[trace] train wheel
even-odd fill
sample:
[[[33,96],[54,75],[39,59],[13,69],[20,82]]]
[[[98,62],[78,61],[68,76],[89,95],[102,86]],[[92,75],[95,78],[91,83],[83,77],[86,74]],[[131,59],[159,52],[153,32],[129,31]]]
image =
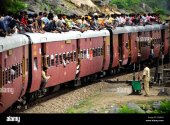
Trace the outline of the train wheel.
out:
[[[94,80],[97,80],[98,75],[96,73],[94,76]]]
[[[112,75],[114,74],[114,70],[112,69],[109,70],[109,75],[113,76]]]
[[[49,92],[56,92],[60,90],[61,86],[62,85],[57,85],[53,87],[52,86],[52,91]]]
[[[116,73],[120,73],[120,68],[118,67],[116,71],[118,72]]]
[[[74,87],[80,86],[81,85],[81,81],[82,80],[78,79],[74,81]]]
[[[84,78],[82,78],[81,82],[82,80],[82,84],[86,84],[87,82],[87,80],[85,76]]]

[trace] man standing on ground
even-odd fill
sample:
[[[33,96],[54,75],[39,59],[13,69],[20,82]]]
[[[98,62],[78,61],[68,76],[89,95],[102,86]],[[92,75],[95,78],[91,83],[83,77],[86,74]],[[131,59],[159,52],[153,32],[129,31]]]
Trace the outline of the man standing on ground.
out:
[[[149,88],[150,74],[150,69],[146,63],[142,66],[144,66],[143,76],[144,86],[145,96],[147,96],[148,98],[149,94]]]

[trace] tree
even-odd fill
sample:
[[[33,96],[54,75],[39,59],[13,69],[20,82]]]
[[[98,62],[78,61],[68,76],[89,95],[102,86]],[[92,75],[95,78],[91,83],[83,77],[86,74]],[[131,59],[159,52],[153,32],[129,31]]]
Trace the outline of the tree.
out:
[[[13,13],[15,13],[22,9],[23,9],[27,8],[27,4],[26,4],[20,0],[0,0],[1,5],[0,12],[3,13],[10,13],[8,12]]]

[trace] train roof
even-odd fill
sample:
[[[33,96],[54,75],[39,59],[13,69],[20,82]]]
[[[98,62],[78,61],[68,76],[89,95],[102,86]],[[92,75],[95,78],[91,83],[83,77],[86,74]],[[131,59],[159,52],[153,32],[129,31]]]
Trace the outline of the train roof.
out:
[[[20,34],[13,34],[12,36],[0,37],[0,52],[1,52],[15,48],[29,44],[29,41],[27,36]]]
[[[110,36],[110,34],[108,30],[92,31],[94,30],[88,30],[82,33],[80,38],[89,38],[90,36],[90,38],[104,36]]]
[[[129,32],[138,32],[138,30],[136,26],[125,26],[124,28]]]
[[[30,37],[31,41],[32,44],[41,43],[56,41],[63,41],[71,39],[76,39],[80,37],[81,32],[77,31],[68,31],[70,32],[66,32],[56,33],[46,32],[42,34],[43,33],[25,33]]]
[[[113,34],[129,33],[134,32],[145,32],[149,31],[158,30],[164,29],[170,26],[168,24],[162,25],[164,24],[154,24],[152,25],[138,26],[131,26],[117,27],[116,28],[112,30]]]
[[[124,33],[128,33],[128,30],[123,27],[116,27],[116,28],[112,30],[113,34],[119,34]]]
[[[163,25],[163,24],[160,25],[160,29],[165,29],[169,27],[169,23],[167,23]]]
[[[37,33],[25,33],[29,36],[30,36],[32,44],[41,43],[49,42],[58,41],[63,41],[73,39],[89,38],[103,36],[109,36],[109,31],[107,30],[103,30],[97,31],[89,30],[87,31],[86,31],[82,33],[78,31],[73,31],[58,33],[53,33],[47,32],[43,34]]]

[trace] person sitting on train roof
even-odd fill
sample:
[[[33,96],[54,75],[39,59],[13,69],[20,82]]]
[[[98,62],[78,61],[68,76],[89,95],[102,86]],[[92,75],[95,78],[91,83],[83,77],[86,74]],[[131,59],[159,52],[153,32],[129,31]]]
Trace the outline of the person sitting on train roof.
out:
[[[23,11],[18,14],[20,15],[12,16],[13,15],[0,16],[0,35],[3,36],[9,35],[14,33],[14,31],[19,30],[16,32],[20,33],[31,32],[37,32],[41,33],[48,32],[67,32],[71,30],[77,30],[83,32],[87,30],[100,30],[106,28],[111,28],[113,29],[120,26],[122,27],[127,25],[129,26],[133,26],[142,25],[142,26],[162,23],[160,19],[159,14],[149,14],[151,13],[145,14],[128,14],[130,15],[124,14],[112,14],[108,16],[108,15],[96,13],[90,13],[82,17],[75,14],[71,15],[59,14],[54,17],[52,12],[46,13],[48,12],[39,12],[39,16],[35,13],[33,14],[29,14],[25,11]],[[14,28],[15,30],[12,29]]]

